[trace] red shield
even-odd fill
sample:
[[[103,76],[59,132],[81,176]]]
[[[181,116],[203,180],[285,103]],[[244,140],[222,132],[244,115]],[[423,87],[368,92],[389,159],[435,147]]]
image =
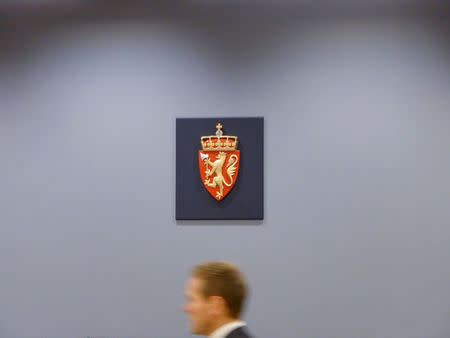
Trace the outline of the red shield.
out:
[[[199,168],[202,181],[209,193],[218,201],[222,200],[231,190],[235,184],[238,175],[240,160],[240,150],[228,151],[211,151],[199,150]]]

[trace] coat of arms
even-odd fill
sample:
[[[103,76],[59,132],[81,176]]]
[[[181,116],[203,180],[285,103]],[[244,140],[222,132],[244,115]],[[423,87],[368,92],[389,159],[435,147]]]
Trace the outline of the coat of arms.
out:
[[[199,150],[199,166],[201,179],[208,192],[218,201],[222,200],[231,190],[235,184],[239,169],[240,153],[237,149],[238,139],[236,136],[231,136],[223,135],[222,126],[220,123],[215,127],[217,128],[216,135],[206,136],[201,137],[202,150]]]

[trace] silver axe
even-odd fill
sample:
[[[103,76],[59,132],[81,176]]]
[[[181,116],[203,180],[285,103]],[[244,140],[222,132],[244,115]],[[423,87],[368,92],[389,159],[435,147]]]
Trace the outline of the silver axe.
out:
[[[200,153],[201,159],[205,164],[206,168],[206,172],[209,171],[208,164],[208,163],[204,161],[207,159],[209,159],[209,154]]]
[[[209,154],[200,153],[201,159],[203,161],[208,158],[209,158]]]

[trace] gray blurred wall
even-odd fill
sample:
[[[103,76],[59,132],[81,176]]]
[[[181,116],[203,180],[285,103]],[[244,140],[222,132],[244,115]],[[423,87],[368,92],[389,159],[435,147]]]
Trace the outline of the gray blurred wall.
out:
[[[253,291],[244,317],[257,337],[310,338],[446,338],[450,336],[450,85],[448,17],[412,15],[376,15],[341,12],[307,15],[300,10],[225,11],[212,8],[205,11],[141,16],[92,16],[67,19],[40,19],[6,27],[1,35],[0,78],[0,338],[84,337],[159,338],[190,337],[182,310],[183,290],[191,265],[208,260],[232,260],[247,273]],[[175,118],[180,117],[210,117],[265,116],[265,220],[261,222],[175,222]]]

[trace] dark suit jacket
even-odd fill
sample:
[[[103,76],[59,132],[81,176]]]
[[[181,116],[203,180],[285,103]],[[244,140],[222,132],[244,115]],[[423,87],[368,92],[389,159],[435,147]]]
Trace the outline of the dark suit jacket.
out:
[[[245,326],[236,329],[229,333],[226,337],[229,338],[252,338],[252,337],[248,332]]]

